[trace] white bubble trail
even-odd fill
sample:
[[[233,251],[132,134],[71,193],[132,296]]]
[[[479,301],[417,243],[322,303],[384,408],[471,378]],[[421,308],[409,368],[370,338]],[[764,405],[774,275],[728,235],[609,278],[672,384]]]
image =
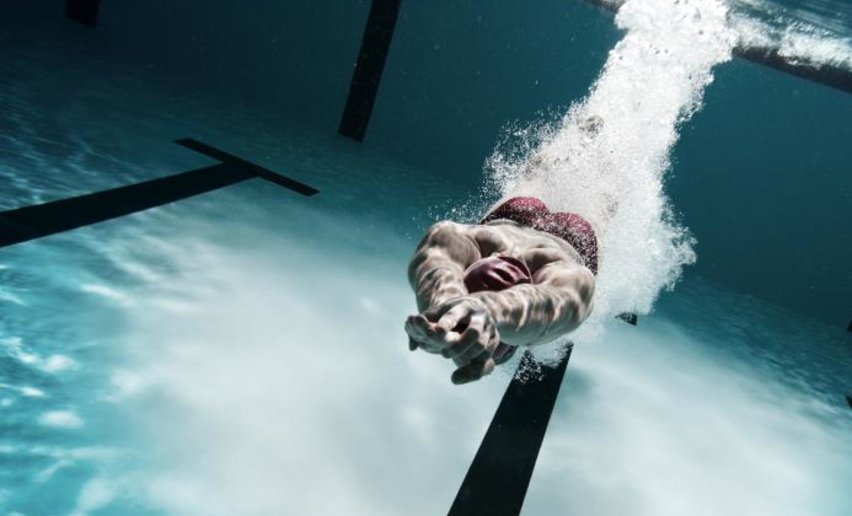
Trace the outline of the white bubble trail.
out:
[[[604,67],[586,98],[574,104],[557,123],[527,131],[522,147],[529,149],[522,153],[497,150],[489,159],[490,185],[496,185],[503,196],[531,195],[542,199],[552,210],[578,212],[590,221],[598,232],[601,261],[594,319],[600,319],[624,311],[648,312],[660,291],[675,284],[684,266],[695,262],[694,241],[678,222],[663,190],[664,176],[670,165],[670,153],[677,140],[679,127],[701,107],[704,90],[713,81],[712,67],[730,59],[737,35],[728,27],[726,6],[718,0],[628,0],[618,11],[615,22],[626,34],[610,53]]]

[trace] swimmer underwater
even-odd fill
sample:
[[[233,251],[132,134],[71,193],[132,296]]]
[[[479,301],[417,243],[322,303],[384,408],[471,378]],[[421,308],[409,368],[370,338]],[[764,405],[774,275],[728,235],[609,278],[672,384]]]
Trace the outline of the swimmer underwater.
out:
[[[421,350],[453,360],[457,368],[450,379],[456,384],[469,383],[491,373],[496,365],[506,362],[520,346],[532,346],[554,340],[577,328],[590,315],[598,265],[597,239],[591,225],[579,215],[565,212],[551,212],[541,200],[531,197],[515,197],[500,203],[477,224],[462,224],[443,220],[430,227],[414,253],[408,268],[408,279],[415,293],[419,313],[408,317],[405,325],[411,351]]]

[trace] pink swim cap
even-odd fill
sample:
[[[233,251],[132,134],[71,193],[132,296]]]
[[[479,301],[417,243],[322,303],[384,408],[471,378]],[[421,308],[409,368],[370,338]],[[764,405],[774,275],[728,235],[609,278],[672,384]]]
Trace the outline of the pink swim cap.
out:
[[[480,259],[465,270],[464,282],[469,293],[484,291],[500,291],[519,284],[532,283],[532,278],[529,269],[521,260],[512,257],[496,255]],[[516,351],[517,347],[500,342],[492,355],[495,364],[501,364],[509,360]]]
[[[469,267],[465,272],[464,283],[470,293],[482,291],[500,291],[515,285],[532,282],[531,274],[528,268],[522,261],[512,257],[498,255],[480,259]]]

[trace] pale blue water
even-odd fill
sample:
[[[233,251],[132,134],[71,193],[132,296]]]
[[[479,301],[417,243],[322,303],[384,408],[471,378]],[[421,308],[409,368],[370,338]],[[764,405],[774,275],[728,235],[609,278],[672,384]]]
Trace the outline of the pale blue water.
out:
[[[401,322],[415,307],[403,271],[423,228],[475,194],[475,184],[412,166],[268,111],[263,103],[199,89],[138,62],[117,58],[76,27],[48,24],[3,31],[0,55],[0,207],[7,209],[122,185],[206,165],[208,160],[169,142],[189,135],[312,185],[322,192],[310,199],[257,180],[133,216],[0,250],[0,512],[30,515],[79,514],[439,514],[447,511],[516,364],[462,390],[450,384],[448,364],[408,352]],[[852,340],[843,329],[746,295],[690,273],[636,328],[613,320],[597,340],[577,343],[524,507],[524,514],[687,514],[846,515],[852,511],[852,412],[842,396],[852,393]]]

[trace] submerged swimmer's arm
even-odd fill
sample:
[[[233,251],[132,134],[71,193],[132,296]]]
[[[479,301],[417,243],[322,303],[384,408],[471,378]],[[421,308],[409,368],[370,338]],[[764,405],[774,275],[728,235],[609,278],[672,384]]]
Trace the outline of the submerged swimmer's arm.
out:
[[[588,269],[578,264],[563,252],[555,249],[533,249],[521,255],[531,269],[533,283],[516,285],[500,292],[484,291],[467,295],[483,302],[494,319],[502,341],[512,345],[534,345],[552,340],[577,328],[591,312],[595,281],[594,277]]]
[[[419,312],[439,306],[451,299],[467,295],[467,290],[464,284],[464,270],[482,257],[479,247],[471,236],[467,226],[447,221],[443,221],[432,225],[420,243],[408,267],[408,279],[416,295]]]

